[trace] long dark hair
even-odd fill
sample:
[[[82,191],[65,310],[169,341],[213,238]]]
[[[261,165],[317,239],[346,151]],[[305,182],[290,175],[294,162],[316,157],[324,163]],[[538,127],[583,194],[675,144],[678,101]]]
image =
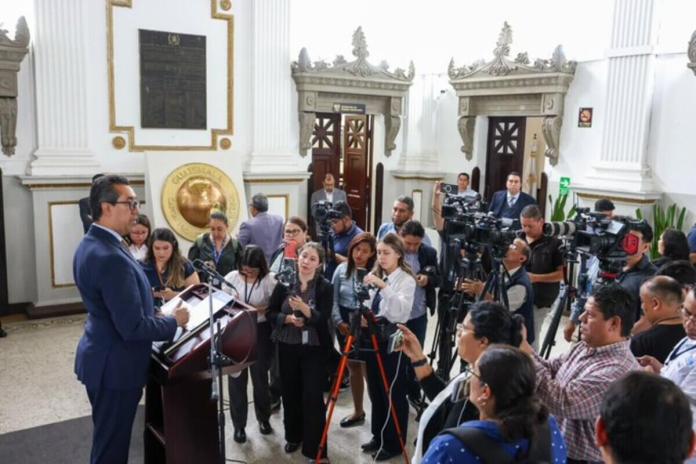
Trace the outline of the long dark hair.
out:
[[[263,251],[259,246],[250,244],[245,247],[242,252],[238,268],[241,274],[242,267],[246,266],[259,269],[259,273],[258,278],[260,282],[269,272],[269,268]]]
[[[473,326],[475,338],[480,339],[485,337],[490,344],[505,344],[517,347],[522,343],[522,336],[521,331],[524,324],[524,318],[518,314],[512,314],[502,304],[495,302],[482,301],[471,306],[468,313]]]
[[[373,267],[376,259],[376,247],[377,243],[375,238],[370,232],[364,232],[357,235],[351,240],[347,254],[347,264],[345,276],[346,278],[350,277],[356,267],[354,259],[352,255],[354,248],[363,243],[368,244],[373,254],[368,260],[366,268],[369,269]]]
[[[548,419],[548,410],[535,394],[536,384],[536,373],[534,364],[529,356],[517,348],[506,345],[492,345],[485,350],[478,361],[478,368],[481,382],[485,383],[490,388],[494,398],[494,416],[500,422],[502,435],[508,441],[527,439],[531,441],[534,437],[534,426],[542,423]]]
[[[174,233],[169,228],[157,228],[152,233],[149,240],[147,253],[145,261],[155,267],[157,272],[155,257],[153,247],[155,241],[163,241],[172,244],[172,254],[164,269],[164,273],[169,276],[164,284],[172,288],[179,288],[184,286],[185,282],[185,265],[187,261],[180,253],[178,241]]]
[[[668,228],[664,230],[661,238],[663,242],[664,250],[663,256],[675,260],[689,260],[690,251],[686,235],[682,231],[672,228]]]
[[[148,232],[146,237],[143,244],[147,245],[152,231],[151,224],[149,218],[144,214],[139,214],[136,219],[134,225],[141,225],[147,228]],[[129,234],[125,239],[129,245],[133,244]]]

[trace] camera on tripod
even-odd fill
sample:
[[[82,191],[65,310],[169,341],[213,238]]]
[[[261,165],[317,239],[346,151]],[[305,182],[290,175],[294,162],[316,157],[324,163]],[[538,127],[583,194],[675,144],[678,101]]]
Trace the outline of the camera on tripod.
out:
[[[313,204],[311,208],[311,215],[319,226],[319,235],[328,234],[332,221],[340,219],[343,217],[343,213],[340,211],[334,208],[332,203],[328,201],[322,200]]]
[[[626,263],[626,258],[639,252],[640,239],[629,232],[633,230],[641,230],[645,225],[646,221],[624,216],[615,216],[610,218],[601,213],[590,212],[589,208],[579,208],[574,219],[562,222],[549,222],[544,225],[544,235],[551,237],[565,237],[571,242],[570,247],[586,255],[596,256],[600,262],[600,269],[605,272],[619,274]]]

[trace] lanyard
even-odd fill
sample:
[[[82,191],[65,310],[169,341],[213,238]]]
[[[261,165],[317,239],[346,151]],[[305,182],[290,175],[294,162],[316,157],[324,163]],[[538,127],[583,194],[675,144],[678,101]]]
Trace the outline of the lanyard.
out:
[[[244,283],[244,302],[249,305],[250,298],[253,293],[255,286],[259,286],[256,284],[260,283],[258,277],[252,284],[247,294],[247,282],[245,278]]]
[[[688,341],[688,337],[686,340],[684,340],[674,349],[665,363],[665,366],[669,364],[672,361],[684,354],[695,349],[696,349],[696,344],[692,345],[686,349],[680,352],[679,349]]]

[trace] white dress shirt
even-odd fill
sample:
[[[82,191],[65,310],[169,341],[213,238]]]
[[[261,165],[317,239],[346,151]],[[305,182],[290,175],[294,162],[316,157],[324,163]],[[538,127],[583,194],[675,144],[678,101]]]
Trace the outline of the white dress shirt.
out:
[[[247,283],[245,277],[236,270],[229,273],[225,276],[225,280],[233,284],[237,290],[237,296],[239,300],[256,308],[260,308],[264,309],[268,306],[271,295],[276,285],[275,275],[269,272],[262,280],[252,283]],[[257,322],[262,322],[266,321],[266,317],[259,312]],[[223,286],[227,293],[234,294],[234,291],[227,286]]]
[[[385,288],[380,291],[381,299],[377,316],[386,318],[389,322],[405,324],[408,321],[413,304],[416,286],[415,278],[398,267],[385,279],[387,280]],[[370,298],[366,306],[371,307],[372,302],[378,290],[371,290]]]

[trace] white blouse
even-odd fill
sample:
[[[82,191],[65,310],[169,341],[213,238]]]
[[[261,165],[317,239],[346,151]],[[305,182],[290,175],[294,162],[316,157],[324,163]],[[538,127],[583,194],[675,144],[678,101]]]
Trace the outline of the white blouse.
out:
[[[129,247],[129,250],[132,255],[135,259],[139,261],[143,261],[146,257],[148,248],[146,243],[145,245],[145,243],[138,247],[132,243]]]
[[[267,274],[261,281],[257,281],[253,283],[247,283],[245,277],[236,270],[229,273],[225,276],[225,280],[233,284],[237,291],[237,296],[239,300],[256,308],[260,308],[264,309],[268,306],[271,295],[276,285],[275,275],[272,273]],[[258,322],[262,322],[266,321],[266,316],[259,313]],[[230,294],[236,293],[227,286],[223,288]]]
[[[386,287],[380,291],[381,299],[379,306],[379,311],[376,315],[384,318],[393,323],[406,323],[409,319],[413,304],[416,287],[416,281],[412,276],[398,267],[391,274],[386,277]],[[368,308],[371,306],[378,289],[374,289],[370,291],[370,298],[367,303]]]

